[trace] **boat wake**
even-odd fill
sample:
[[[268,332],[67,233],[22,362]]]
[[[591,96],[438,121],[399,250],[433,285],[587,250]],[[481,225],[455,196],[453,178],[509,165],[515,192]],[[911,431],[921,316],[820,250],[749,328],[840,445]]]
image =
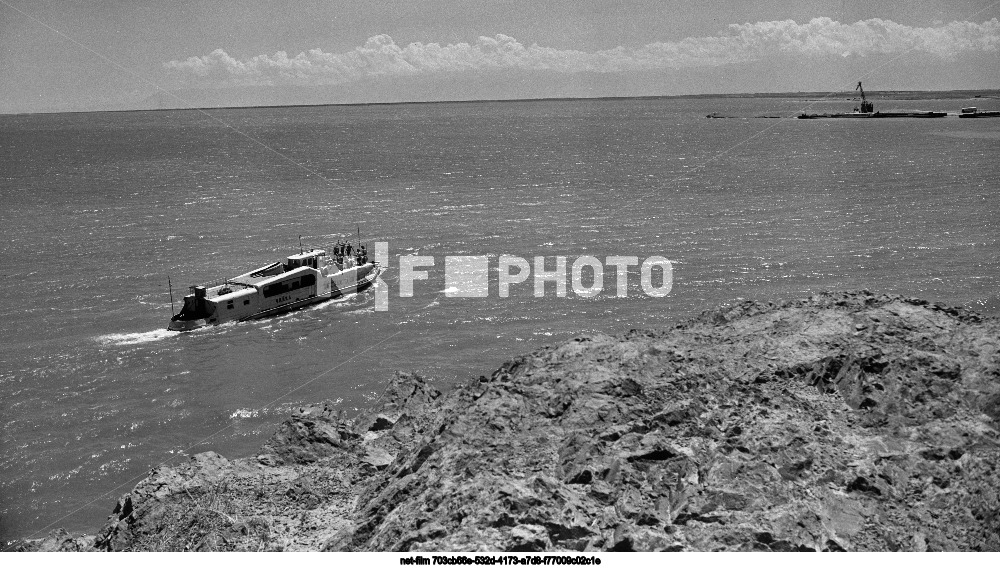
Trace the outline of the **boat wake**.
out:
[[[150,331],[134,333],[112,334],[100,335],[96,339],[100,344],[112,346],[130,345],[154,342],[168,338],[177,336],[176,332],[163,329],[158,329]]]
[[[128,333],[114,333],[97,336],[95,340],[99,343],[106,346],[123,346],[150,343],[180,335],[176,330],[158,329],[144,332]],[[330,300],[279,316],[277,320],[293,319],[304,313],[311,313],[328,309],[341,310],[358,307],[360,296],[362,304],[369,298],[365,291],[360,293],[356,292],[349,293],[339,298]],[[180,334],[217,332],[230,327],[237,322],[227,322],[209,329],[203,328]],[[346,313],[361,313],[369,311],[367,307],[359,310],[353,310]]]
[[[353,303],[355,299],[359,296],[359,293],[354,292],[335,299],[328,300],[324,302],[309,306],[299,311],[307,313],[332,309],[343,308],[345,305]]]

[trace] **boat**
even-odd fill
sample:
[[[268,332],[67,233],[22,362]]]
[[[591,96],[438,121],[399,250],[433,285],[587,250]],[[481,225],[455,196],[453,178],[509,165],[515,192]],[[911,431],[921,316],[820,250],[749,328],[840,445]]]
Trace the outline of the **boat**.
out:
[[[230,322],[258,319],[280,314],[364,290],[372,285],[385,268],[377,262],[368,260],[365,248],[355,254],[338,244],[332,258],[322,249],[313,249],[288,256],[285,262],[277,261],[213,285],[196,285],[190,287],[191,293],[185,296],[181,310],[170,319],[167,329],[173,331],[189,331],[202,327]]]
[[[939,118],[947,116],[947,112],[935,111],[892,111],[888,112],[874,111],[874,106],[873,102],[867,100],[860,80],[855,90],[860,90],[861,98],[860,107],[848,113],[836,113],[808,114],[804,112],[797,117],[800,119],[814,119],[831,118],[835,119],[848,118]]]
[[[814,119],[837,118],[872,118],[877,113],[850,112],[852,113],[834,113],[808,114],[804,113],[798,116],[799,119]]]
[[[941,118],[947,116],[947,112],[939,111],[898,111],[882,112],[867,113],[856,112],[846,113],[803,114],[798,116],[799,119],[843,118]]]
[[[875,112],[872,118],[939,118],[947,116],[947,112],[937,111],[906,111],[904,112]]]
[[[977,107],[963,107],[959,116],[961,118],[996,118],[1000,117],[1000,111],[979,111]]]

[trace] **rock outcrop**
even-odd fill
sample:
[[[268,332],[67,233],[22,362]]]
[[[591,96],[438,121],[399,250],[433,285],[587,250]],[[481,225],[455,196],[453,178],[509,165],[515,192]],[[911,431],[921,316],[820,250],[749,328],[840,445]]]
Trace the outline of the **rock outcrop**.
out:
[[[229,461],[209,452],[180,467],[160,467],[120,501],[94,546],[107,550],[269,550],[292,549],[420,551],[689,550],[1000,550],[1000,450],[996,426],[1000,417],[1000,322],[963,310],[912,299],[859,292],[826,294],[781,304],[742,303],[718,308],[667,331],[633,331],[623,336],[588,335],[511,360],[494,372],[443,394],[422,377],[397,373],[382,399],[359,416],[344,420],[330,404],[298,410],[255,458]]]

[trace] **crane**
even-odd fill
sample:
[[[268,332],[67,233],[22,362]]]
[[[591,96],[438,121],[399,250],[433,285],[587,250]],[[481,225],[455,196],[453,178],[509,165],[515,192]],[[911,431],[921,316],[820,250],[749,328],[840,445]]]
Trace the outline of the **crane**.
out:
[[[861,81],[859,81],[857,85],[855,91],[860,90],[861,98],[862,99],[860,109],[860,113],[870,113],[874,112],[873,107],[873,103],[866,100],[864,92]]]

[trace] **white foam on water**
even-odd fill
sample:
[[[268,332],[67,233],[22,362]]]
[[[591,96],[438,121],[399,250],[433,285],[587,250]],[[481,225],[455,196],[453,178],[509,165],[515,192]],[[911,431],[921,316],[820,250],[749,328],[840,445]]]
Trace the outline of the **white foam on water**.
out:
[[[339,306],[343,304],[349,303],[357,297],[358,293],[354,292],[355,293],[350,293],[335,299],[327,300],[307,307],[302,311],[310,312]]]
[[[117,334],[107,334],[96,337],[97,341],[105,345],[131,345],[159,341],[171,337],[176,336],[179,332],[163,329],[158,329],[145,332]]]
[[[262,413],[262,409],[240,408],[233,412],[230,416],[231,419],[242,419],[255,418]]]
[[[144,332],[130,333],[114,333],[97,336],[95,340],[103,345],[114,346],[134,345],[154,342],[181,335],[179,332],[165,329],[159,329]],[[352,304],[359,294],[355,292],[343,296],[339,298],[318,303],[307,307],[300,311],[294,311],[277,317],[278,321],[295,317],[297,312],[310,312],[318,310],[341,307]],[[183,334],[204,333],[222,333],[244,322],[231,321],[218,325],[206,326],[189,331]],[[269,323],[262,328],[266,329],[271,327]],[[262,322],[273,318],[266,318]]]

